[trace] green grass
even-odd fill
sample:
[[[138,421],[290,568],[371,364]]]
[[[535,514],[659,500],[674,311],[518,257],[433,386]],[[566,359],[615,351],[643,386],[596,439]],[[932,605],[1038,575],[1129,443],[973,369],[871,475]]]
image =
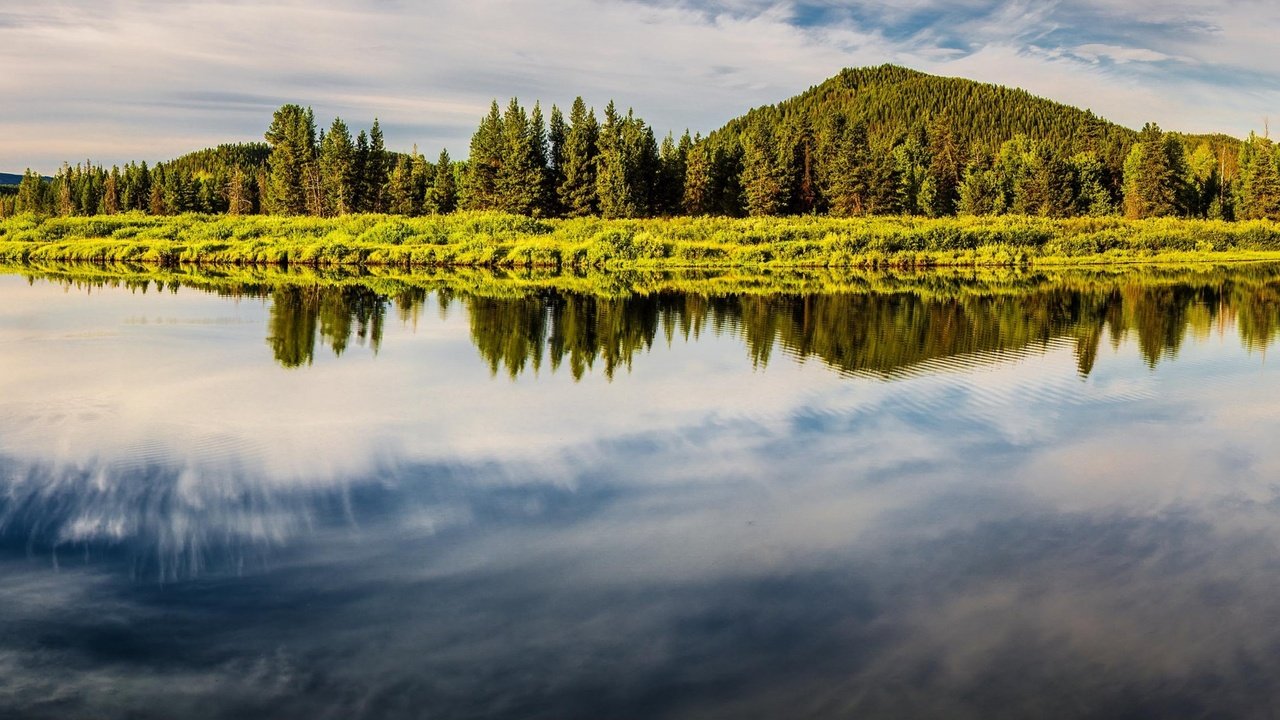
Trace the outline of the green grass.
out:
[[[718,269],[986,267],[1280,259],[1280,224],[1265,221],[1236,223],[1170,219],[1128,221],[1118,218],[1056,220],[1024,217],[963,218],[689,218],[630,220],[541,220],[497,214],[463,213],[419,218],[365,215],[330,218],[258,216],[198,216],[155,217],[138,214],[61,218],[15,217],[0,221],[0,260],[8,262],[124,262],[166,266],[185,264],[337,267],[615,269]]]

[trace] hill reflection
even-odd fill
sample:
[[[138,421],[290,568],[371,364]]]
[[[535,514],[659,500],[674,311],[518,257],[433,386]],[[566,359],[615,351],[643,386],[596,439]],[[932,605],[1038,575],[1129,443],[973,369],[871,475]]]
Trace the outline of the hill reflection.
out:
[[[340,357],[352,343],[379,350],[388,313],[416,325],[432,295],[444,312],[460,304],[469,318],[472,341],[494,374],[566,369],[577,380],[596,367],[610,378],[658,342],[695,339],[704,332],[739,336],[758,367],[766,367],[780,352],[800,359],[816,358],[841,373],[891,377],[935,361],[962,357],[966,362],[1037,350],[1060,338],[1074,342],[1078,371],[1084,377],[1092,371],[1103,342],[1116,346],[1133,336],[1150,367],[1176,354],[1188,336],[1201,337],[1233,325],[1247,349],[1266,349],[1280,333],[1280,266],[1255,265],[1234,267],[1032,273],[793,275],[751,277],[630,273],[606,276],[507,276],[477,272],[423,275],[365,274],[266,271],[221,273],[194,271],[151,273],[135,268],[88,269],[74,266],[21,269],[24,274],[82,287],[125,286],[141,292],[194,288],[225,295],[270,298],[268,343],[279,365],[292,369],[312,364],[318,344]]]

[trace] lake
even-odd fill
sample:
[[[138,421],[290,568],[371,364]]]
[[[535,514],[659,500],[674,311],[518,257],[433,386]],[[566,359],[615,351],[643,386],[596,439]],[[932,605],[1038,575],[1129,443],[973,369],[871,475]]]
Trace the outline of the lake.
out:
[[[1280,656],[1280,381],[1270,350],[1280,335],[1280,266],[832,275],[409,275],[75,267],[6,268],[0,282],[0,716],[45,718],[902,718],[1271,716],[1280,685],[1272,673]]]

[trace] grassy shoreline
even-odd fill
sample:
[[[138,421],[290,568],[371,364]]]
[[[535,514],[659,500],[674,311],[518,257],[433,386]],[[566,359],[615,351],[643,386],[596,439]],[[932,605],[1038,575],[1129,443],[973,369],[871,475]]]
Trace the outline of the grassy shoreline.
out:
[[[60,218],[18,217],[0,220],[0,261],[11,263],[50,262],[135,263],[164,266],[182,265],[447,268],[646,269],[754,269],[1068,266],[1166,262],[1179,263],[1280,260],[1280,224],[1264,221],[1232,223],[1198,220],[1162,219],[1131,221],[1118,218],[1052,219],[1014,216],[945,218],[893,217],[857,218],[684,218],[629,220],[575,219],[550,221],[484,212],[415,218],[367,215],[332,218],[260,216],[149,216],[138,214]]]

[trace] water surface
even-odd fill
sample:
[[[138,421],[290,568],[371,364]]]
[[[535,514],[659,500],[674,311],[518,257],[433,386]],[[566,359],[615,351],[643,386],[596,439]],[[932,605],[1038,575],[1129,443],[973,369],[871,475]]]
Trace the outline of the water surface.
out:
[[[1268,351],[1280,331],[1280,267],[1247,266],[1126,272],[730,277],[365,276],[83,268],[9,269],[0,280],[0,716],[22,717],[604,718],[1271,716],[1280,651],[1280,405]]]

